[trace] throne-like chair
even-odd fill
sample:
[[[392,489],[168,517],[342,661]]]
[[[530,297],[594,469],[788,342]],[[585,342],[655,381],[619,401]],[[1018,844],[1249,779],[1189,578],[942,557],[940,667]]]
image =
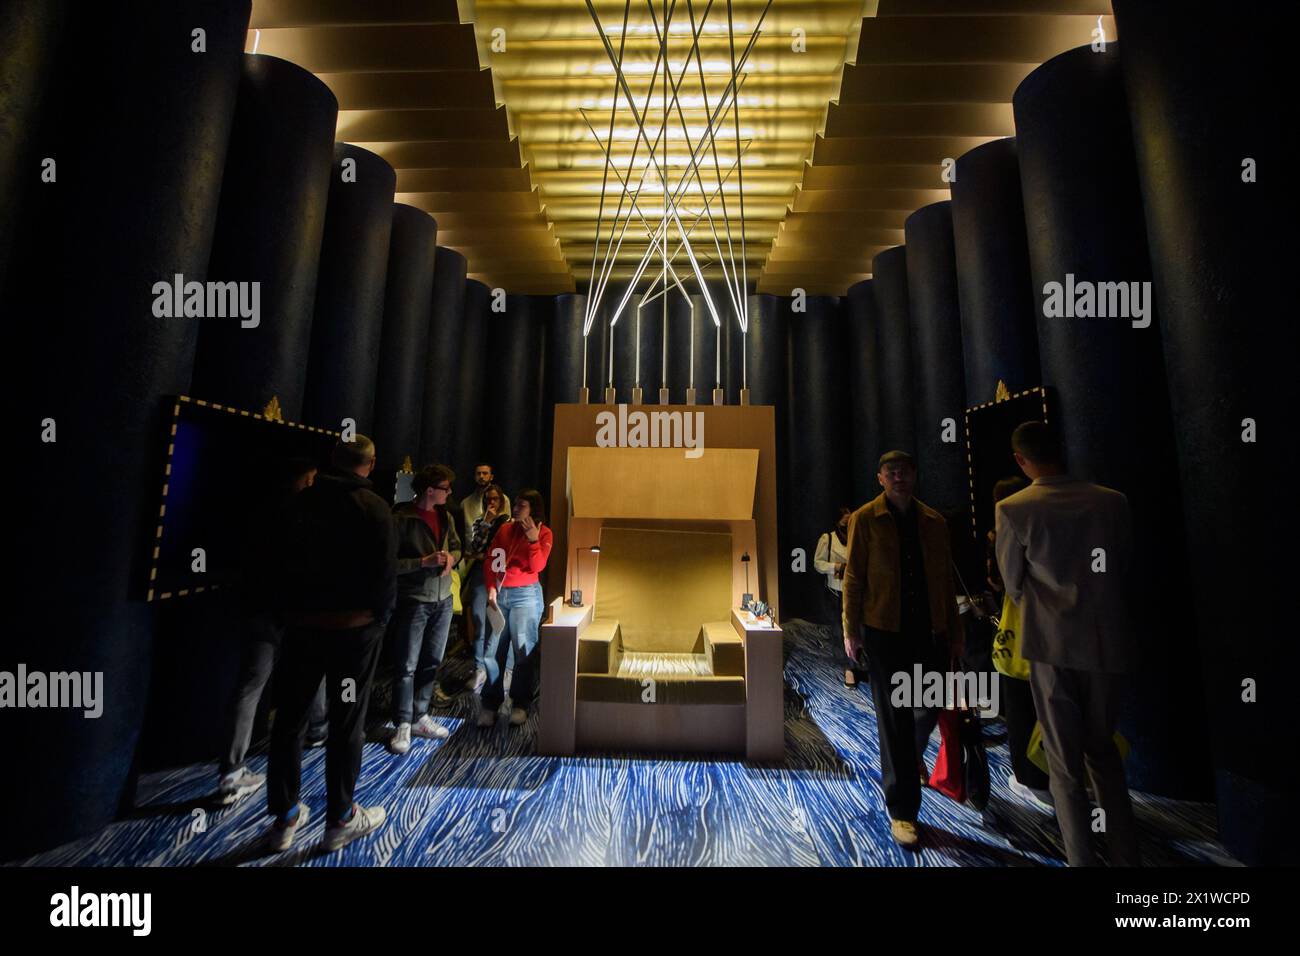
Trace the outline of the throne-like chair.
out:
[[[764,575],[758,558],[774,559],[755,513],[762,449],[711,447],[694,459],[680,449],[571,446],[555,451],[563,456],[568,574],[564,594],[552,600],[540,634],[542,677],[539,748],[550,755],[596,750],[639,750],[744,754],[750,760],[781,759],[784,744],[781,631],[771,618],[761,620],[739,607],[747,590],[774,603],[774,574]],[[580,587],[583,601],[576,607],[564,598]],[[771,409],[732,408],[725,411],[755,413]]]

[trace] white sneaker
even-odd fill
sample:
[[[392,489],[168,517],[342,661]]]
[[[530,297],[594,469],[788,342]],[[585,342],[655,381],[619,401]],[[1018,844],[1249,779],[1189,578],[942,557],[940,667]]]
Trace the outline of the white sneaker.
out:
[[[336,851],[350,843],[372,832],[382,825],[386,818],[386,811],[381,807],[364,807],[354,804],[354,811],[351,818],[347,823],[333,824],[327,827],[323,843],[327,851]]]
[[[265,835],[265,842],[268,848],[277,852],[287,850],[293,843],[297,830],[306,824],[309,818],[309,809],[305,804],[299,803],[298,808],[298,814],[290,824],[281,827],[278,821],[274,822]]]
[[[220,804],[229,805],[234,803],[243,797],[256,791],[265,783],[265,776],[251,772],[244,767],[220,777],[217,796]]]
[[[394,734],[389,743],[389,748],[392,753],[399,755],[404,754],[408,752],[411,744],[412,726],[410,723],[404,722],[398,725]]]
[[[525,709],[516,707],[512,707],[509,719],[510,725],[516,727],[522,726],[527,720],[528,715]]]
[[[1030,787],[1020,782],[1013,773],[1009,779],[1009,788],[1012,792],[1045,810],[1054,811],[1054,802],[1049,791]]]
[[[414,725],[410,725],[409,731],[410,735],[426,739],[446,739],[450,734],[448,729],[435,722],[427,713],[421,717]]]
[[[506,669],[503,676],[503,691],[508,695],[510,691],[513,671],[512,669]]]
[[[481,707],[475,724],[480,728],[486,728],[491,727],[496,723],[497,716],[496,712],[490,708],[486,707]]]

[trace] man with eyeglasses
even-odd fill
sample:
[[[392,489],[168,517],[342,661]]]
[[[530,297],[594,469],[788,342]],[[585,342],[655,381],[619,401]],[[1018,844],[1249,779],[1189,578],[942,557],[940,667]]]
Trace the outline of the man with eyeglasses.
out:
[[[393,699],[395,731],[389,746],[394,754],[408,753],[412,736],[430,739],[446,738],[450,732],[428,714],[440,664],[444,656],[453,615],[452,569],[461,558],[461,542],[446,504],[455,478],[451,469],[443,465],[433,465],[421,470],[411,482],[416,499],[395,506],[394,515],[398,545],[398,601],[394,619],[395,674]]]

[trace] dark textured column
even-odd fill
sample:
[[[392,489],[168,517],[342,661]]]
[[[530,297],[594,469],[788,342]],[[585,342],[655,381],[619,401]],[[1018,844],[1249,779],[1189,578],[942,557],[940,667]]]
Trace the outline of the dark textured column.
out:
[[[851,423],[851,507],[857,507],[879,494],[879,485],[876,477],[878,460],[884,450],[881,445],[882,416],[879,383],[881,369],[877,341],[878,309],[872,280],[863,280],[850,287],[845,301],[847,333],[849,419]]]
[[[543,404],[540,421],[537,481],[549,508],[554,430],[554,410],[557,403],[573,404],[579,401],[582,384],[582,369],[583,349],[582,324],[586,296],[571,294],[536,297],[537,320],[545,324],[543,352],[544,356],[542,390]]]
[[[1276,213],[1284,207],[1285,178],[1268,173],[1287,166],[1281,139],[1282,91],[1261,80],[1260,69],[1281,59],[1285,35],[1256,3],[1216,21],[1212,31],[1192,19],[1171,18],[1146,5],[1116,0],[1115,13],[1123,38],[1123,68],[1141,185],[1181,475],[1214,761],[1220,839],[1238,859],[1250,864],[1294,862],[1296,842],[1291,817],[1295,775],[1286,753],[1282,642],[1291,640],[1264,601],[1242,599],[1247,594],[1284,593],[1282,563],[1272,557],[1280,528],[1261,518],[1261,499],[1243,491],[1243,476],[1258,489],[1284,488],[1283,476],[1295,474],[1296,445],[1287,418],[1297,404],[1294,372],[1281,366],[1294,361],[1295,347],[1284,345],[1284,329],[1266,318],[1294,311],[1278,292],[1277,278],[1289,272],[1287,245],[1276,240]],[[1258,702],[1243,702],[1243,680],[1257,681]],[[1243,182],[1243,162],[1257,162],[1259,182]],[[1247,418],[1259,427],[1257,442],[1241,440]],[[1224,52],[1248,54],[1256,67]]]
[[[456,371],[462,355],[463,314],[467,265],[465,257],[454,250],[440,247],[436,250],[433,289],[433,304],[424,379],[423,408],[420,446],[421,460],[443,462],[454,450],[456,420],[460,410],[455,401]]]
[[[3,789],[0,859],[9,859],[83,836],[107,824],[131,798],[132,764],[149,700],[154,640],[154,607],[143,602],[163,480],[168,397],[187,390],[194,353],[196,320],[155,316],[153,285],[178,273],[202,281],[209,259],[250,3],[178,0],[148,4],[148,16],[126,17],[113,5],[70,4],[58,64],[42,102],[39,125],[26,134],[8,127],[3,136],[30,135],[27,155],[57,160],[57,180],[41,183],[39,167],[20,174],[30,178],[10,274],[0,312],[8,318],[3,403],[14,419],[24,464],[6,479],[5,490],[16,506],[11,531],[23,552],[7,588],[13,595],[5,635],[7,670],[20,661],[31,671],[102,673],[102,715],[90,720],[77,708],[4,711],[10,785]],[[22,73],[17,86],[0,85],[15,96],[42,71],[50,24],[25,22],[0,43],[15,42],[32,57],[0,68]],[[69,541],[92,542],[93,559],[69,561]],[[207,54],[192,53],[190,30],[205,28]],[[33,15],[22,2],[1,15],[7,33],[11,15]],[[41,441],[47,417],[57,429],[57,441]]]
[[[737,328],[733,339],[737,344],[734,362],[738,382],[743,382],[741,354],[742,346],[746,351],[747,379],[751,405],[785,405],[791,388],[789,376],[789,341],[791,324],[800,318],[791,311],[791,298],[768,295],[749,296],[749,334],[743,337]]]
[[[319,267],[303,415],[305,422],[334,430],[342,429],[342,420],[351,417],[360,433],[371,433],[379,363],[388,257],[396,176],[391,166],[379,156],[350,144],[335,143]]]
[[[1036,325],[1037,304],[1030,269],[1016,140],[1012,136],[979,146],[957,158],[952,188],[951,212],[960,305],[962,353],[964,358],[967,407],[993,400],[999,379],[1013,392],[1041,384]]]
[[[380,371],[376,397],[374,439],[378,451],[374,478],[377,490],[391,499],[395,474],[409,455],[414,467],[422,467],[420,441],[425,370],[433,304],[433,285],[437,227],[435,221],[422,210],[401,203],[394,204],[385,293],[385,307],[380,352]]]
[[[618,403],[631,403],[634,380],[634,357],[637,334],[636,311],[642,297],[639,293],[633,293],[610,332],[613,340],[613,382]],[[602,303],[602,320],[607,327],[623,294],[621,288],[609,290],[614,294]],[[643,348],[647,332],[647,323],[643,317],[640,330]],[[643,351],[642,376],[644,381],[646,368]]]
[[[462,347],[457,371],[455,398],[459,412],[456,425],[453,460],[449,463],[457,473],[457,492],[463,495],[473,487],[473,468],[486,450],[483,430],[500,426],[497,402],[492,393],[497,388],[499,335],[490,329],[493,322],[501,317],[490,312],[491,290],[478,280],[467,280],[463,314]],[[494,418],[490,420],[485,417],[485,405],[493,409]],[[508,495],[517,489],[506,489]]]
[[[739,400],[740,356],[739,332],[733,308],[723,279],[707,280],[709,293],[721,324],[720,334],[702,294],[696,293],[691,296],[694,308],[695,348],[694,364],[697,404],[712,404],[713,390],[719,383],[724,390],[725,404],[737,404]],[[719,364],[719,350],[722,358]]]
[[[310,72],[276,57],[245,55],[236,117],[225,174],[209,278],[220,282],[259,283],[260,314],[256,319],[208,318],[202,322],[192,386],[196,397],[251,411],[260,411],[273,397],[278,399],[285,420],[301,421],[320,250],[329,191],[337,102],[327,87]]]
[[[574,294],[555,296],[547,340],[547,383],[548,403],[552,406],[558,403],[577,403],[580,399],[580,391],[583,385],[583,341],[582,328],[587,296]]]
[[[67,12],[67,0],[11,0],[0,7],[0,182],[7,185],[0,192],[0,289],[4,288],[7,267],[20,219],[23,198],[32,187],[40,185],[41,157],[36,155],[37,130],[53,72]]]
[[[915,452],[915,425],[907,271],[905,246],[897,246],[882,252],[873,258],[873,291],[875,295],[879,319],[877,339],[880,363],[879,390],[881,401],[881,421],[880,446],[883,451],[898,449]]]
[[[850,500],[849,422],[840,405],[847,390],[847,338],[844,316],[837,297],[808,296],[805,313],[793,312],[789,315],[789,390],[785,405],[788,424],[785,444],[788,474],[786,495],[781,502],[781,528],[788,533],[783,554],[800,547],[806,555],[806,569],[801,573],[789,573],[782,585],[783,617],[800,616],[813,621],[821,620],[821,589],[825,583],[812,564],[818,537],[833,526],[836,508]],[[783,569],[791,562],[783,560]]]
[[[543,402],[543,381],[545,316],[533,308],[546,300],[521,295],[507,296],[505,313],[491,315],[489,338],[493,340],[492,356],[487,379],[486,398],[494,414],[492,422],[485,422],[482,437],[482,452],[492,465],[497,479],[512,497],[521,489],[542,484],[539,473],[541,410]]]
[[[692,330],[694,326],[695,347],[698,348],[699,327],[695,325],[693,302],[674,287],[669,299],[669,314],[667,376],[670,404],[683,404],[686,399],[686,391],[689,386],[693,358],[692,353]]]
[[[918,497],[948,517],[968,512],[969,492],[964,436],[965,386],[950,201],[925,205],[906,219],[905,227],[915,415],[916,453],[919,468]]]
[[[1048,317],[1040,296],[1038,310],[1039,345],[1044,384],[1057,389],[1069,468],[1074,475],[1115,488],[1128,496],[1135,524],[1134,590],[1142,664],[1131,706],[1120,723],[1135,751],[1127,766],[1130,782],[1140,789],[1177,796],[1205,796],[1210,785],[1199,669],[1186,647],[1194,640],[1177,469],[1160,340],[1161,319],[1149,315],[1150,326],[1136,329],[1129,318]],[[1026,77],[1013,96],[1034,290],[1045,291],[1048,283],[1147,282],[1151,279],[1141,201],[1120,66],[1120,43],[1110,43],[1102,54],[1083,47],[1053,58]]]

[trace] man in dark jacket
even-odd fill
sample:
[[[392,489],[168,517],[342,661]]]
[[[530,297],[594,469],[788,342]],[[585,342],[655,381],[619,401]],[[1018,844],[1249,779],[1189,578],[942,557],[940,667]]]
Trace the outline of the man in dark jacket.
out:
[[[412,735],[429,739],[446,738],[449,732],[427,713],[434,691],[437,673],[445,653],[453,612],[453,586],[451,571],[461,558],[461,544],[453,519],[446,505],[455,476],[447,466],[433,465],[421,470],[411,482],[415,500],[394,507],[395,528],[398,541],[398,602],[394,624],[395,644],[394,717],[396,729],[389,748],[398,755],[409,751]]]
[[[277,818],[267,837],[272,849],[287,850],[309,813],[299,799],[302,751],[311,703],[324,677],[329,701],[329,729],[326,747],[327,823],[324,846],[333,851],[379,827],[386,816],[383,807],[361,807],[352,800],[361,763],[365,715],[384,630],[396,598],[396,540],[388,504],[372,491],[368,476],[374,468],[375,448],[371,440],[358,434],[354,440],[336,444],[331,466],[294,499],[287,533],[284,605],[287,626],[276,689],[277,710],[269,757],[268,808]]]

